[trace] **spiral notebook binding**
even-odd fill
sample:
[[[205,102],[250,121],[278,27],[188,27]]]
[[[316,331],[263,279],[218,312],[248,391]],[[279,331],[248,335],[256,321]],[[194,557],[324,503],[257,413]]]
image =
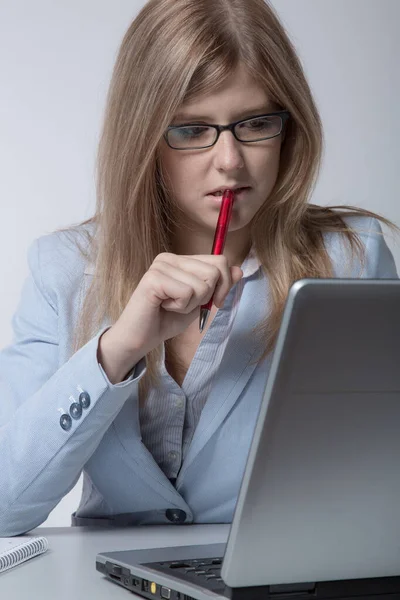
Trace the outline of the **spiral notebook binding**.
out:
[[[9,551],[3,554],[0,554],[0,573],[18,565],[27,560],[45,552],[48,548],[48,542],[46,538],[42,537],[35,538],[36,539],[23,543]]]

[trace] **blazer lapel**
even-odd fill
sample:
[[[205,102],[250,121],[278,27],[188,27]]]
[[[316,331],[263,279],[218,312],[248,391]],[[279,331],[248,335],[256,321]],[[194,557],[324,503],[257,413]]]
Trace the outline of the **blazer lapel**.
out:
[[[127,401],[115,420],[112,425],[120,443],[120,450],[124,457],[125,461],[136,475],[142,479],[147,486],[151,488],[168,503],[172,503],[177,507],[187,510],[186,504],[183,504],[182,498],[179,493],[160,468],[150,452],[143,443],[141,439],[139,417],[137,387],[135,391]]]
[[[228,343],[209,397],[204,407],[190,446],[179,474],[177,484],[180,484],[185,473],[195,458],[224,420],[236,402],[257,366],[255,359],[262,349],[261,345],[254,335],[249,335],[250,331],[258,325],[267,315],[268,297],[268,283],[267,279],[260,270],[255,276],[247,281],[244,287],[239,307]]]

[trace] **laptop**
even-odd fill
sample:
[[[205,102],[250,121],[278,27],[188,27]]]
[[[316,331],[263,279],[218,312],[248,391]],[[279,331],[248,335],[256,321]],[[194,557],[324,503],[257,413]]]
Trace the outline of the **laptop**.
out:
[[[227,543],[100,553],[96,558],[96,568],[109,579],[148,600],[204,600],[229,598],[233,600],[302,599],[400,599],[400,280],[304,279],[294,283],[289,292],[253,437]]]

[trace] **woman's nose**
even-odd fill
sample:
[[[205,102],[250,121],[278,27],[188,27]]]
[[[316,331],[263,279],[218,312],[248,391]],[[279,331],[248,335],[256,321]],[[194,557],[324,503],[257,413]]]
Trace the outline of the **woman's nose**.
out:
[[[238,141],[230,131],[225,131],[220,134],[219,138],[214,147],[216,166],[221,168],[230,169],[237,169],[242,167],[244,163],[242,153],[242,143]]]

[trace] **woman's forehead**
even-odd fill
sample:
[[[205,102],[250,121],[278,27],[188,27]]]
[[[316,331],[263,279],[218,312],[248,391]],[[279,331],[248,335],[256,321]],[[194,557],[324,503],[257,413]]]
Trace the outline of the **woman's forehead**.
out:
[[[262,112],[269,109],[273,109],[275,105],[271,100],[267,91],[246,69],[241,63],[225,80],[217,89],[195,98],[191,98],[190,102],[184,102],[177,111],[175,117],[178,118],[216,118],[219,114],[231,118],[236,120],[251,113],[257,114],[260,110]]]

